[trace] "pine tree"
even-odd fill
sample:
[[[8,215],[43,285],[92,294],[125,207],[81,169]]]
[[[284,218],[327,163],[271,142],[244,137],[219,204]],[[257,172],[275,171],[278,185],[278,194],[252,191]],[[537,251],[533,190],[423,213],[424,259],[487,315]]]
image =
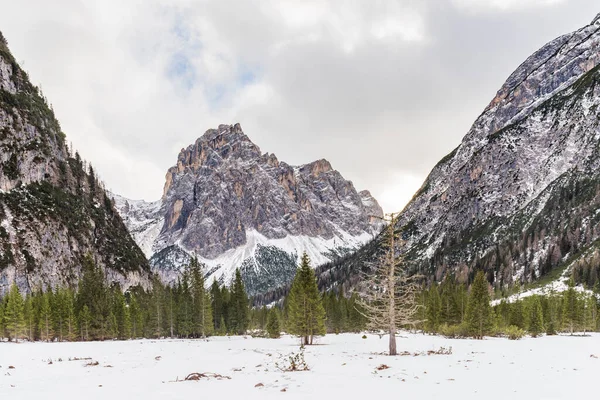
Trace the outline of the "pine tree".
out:
[[[290,290],[289,296],[288,327],[289,332],[300,337],[304,345],[312,344],[314,336],[326,334],[325,323],[325,312],[320,294],[318,290],[315,274],[310,265],[310,261],[308,256],[305,252],[302,257],[300,266],[297,271]]]
[[[364,316],[366,312],[360,303],[358,295],[354,292],[350,297],[348,301],[348,317],[349,331],[354,332],[359,332],[363,331],[366,327],[367,320]]]
[[[492,314],[490,303],[490,296],[488,290],[488,285],[484,275],[483,271],[478,271],[472,284],[466,313],[466,318],[467,328],[472,336],[478,339],[482,339],[487,334],[491,331],[493,325]]]
[[[75,303],[74,293],[71,289],[66,289],[64,293],[64,300],[65,314],[66,332],[68,340],[75,340],[76,336],[75,332],[77,323],[76,318],[74,301]]]
[[[210,291],[212,308],[213,312],[213,324],[215,332],[221,332],[221,321],[223,318],[223,302],[222,293],[220,288],[215,278],[212,283]]]
[[[574,280],[572,276],[569,281],[569,287],[563,294],[563,328],[567,329],[570,333],[572,335],[575,330],[577,323],[579,319],[579,306],[577,297],[577,293],[574,288]]]
[[[153,280],[152,291],[150,295],[148,313],[150,317],[149,320],[150,336],[157,338],[161,338],[163,335],[163,327],[165,319],[163,306],[164,300],[164,287],[157,276]]]
[[[56,334],[59,341],[63,341],[63,337],[65,325],[64,323],[66,318],[65,316],[66,312],[65,301],[64,297],[63,290],[57,288],[55,293],[48,291],[48,294],[50,298],[50,305],[54,331]]]
[[[44,341],[51,341],[53,337],[54,333],[52,327],[52,313],[50,299],[50,292],[45,292],[40,294],[39,324],[40,339]]]
[[[5,304],[7,301],[7,297],[0,297],[0,339],[4,338],[6,336],[5,329],[5,317],[4,319],[6,305]]]
[[[189,338],[192,333],[192,298],[189,286],[189,278],[188,274],[185,270],[178,285],[178,331],[180,336]]]
[[[542,308],[540,300],[538,296],[534,296],[530,304],[529,330],[532,337],[536,337],[540,335],[544,330],[543,315]]]
[[[583,307],[582,314],[582,326],[584,334],[589,330],[594,331],[596,323],[595,316],[596,301],[593,295],[588,295],[584,293],[581,300],[582,306]]]
[[[86,341],[90,339],[90,333],[91,319],[92,319],[89,307],[86,305],[84,305],[81,311],[79,316],[81,335],[81,340]]]
[[[141,312],[137,298],[137,295],[131,292],[130,297],[130,302],[129,311],[131,322],[131,338],[136,339],[142,334],[143,330],[142,321],[141,323],[142,317]]]
[[[268,315],[268,319],[266,327],[268,334],[270,338],[279,338],[281,334],[280,333],[280,328],[279,319],[276,308],[274,307],[269,310]]]
[[[435,333],[440,325],[441,310],[442,306],[440,297],[437,285],[433,283],[430,289],[427,301],[426,314],[427,319],[426,324],[429,331]]]
[[[510,325],[523,329],[525,328],[525,312],[523,306],[523,300],[517,300],[511,304],[510,317]]]
[[[35,319],[33,303],[33,297],[29,294],[25,297],[24,308],[24,333],[28,340],[28,341],[32,341],[36,338],[34,338],[35,323],[34,324]],[[0,337],[2,336],[0,332]]]
[[[192,258],[190,266],[191,290],[193,301],[193,312],[195,323],[195,331],[197,336],[204,337],[211,335],[213,332],[214,324],[210,297],[205,288],[205,281],[202,273],[200,264],[196,258]]]
[[[105,338],[108,319],[110,309],[108,298],[108,290],[106,286],[104,274],[101,268],[96,265],[90,255],[85,255],[82,267],[82,276],[79,283],[79,289],[76,300],[76,313],[81,314],[84,306],[87,306],[90,316],[89,324],[86,331],[86,340],[97,338],[103,339]]]
[[[13,283],[10,288],[8,295],[8,300],[4,314],[5,323],[7,334],[9,340],[15,339],[16,341],[23,336],[24,320],[24,302],[17,285]]]
[[[556,335],[558,327],[557,320],[558,322],[558,299],[553,290],[547,298],[547,312],[544,321],[545,321],[546,335]]]
[[[229,330],[234,333],[240,335],[245,334],[248,328],[249,318],[249,310],[248,299],[239,268],[236,271],[234,281],[231,289],[231,293],[229,305],[229,313],[230,323]]]

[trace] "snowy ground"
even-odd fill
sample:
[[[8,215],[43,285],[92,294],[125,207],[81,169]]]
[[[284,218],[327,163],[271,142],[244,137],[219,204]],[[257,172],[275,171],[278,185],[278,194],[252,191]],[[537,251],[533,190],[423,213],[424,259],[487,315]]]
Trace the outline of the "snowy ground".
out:
[[[305,358],[312,370],[305,372],[281,372],[274,365],[280,356],[298,350],[297,340],[288,336],[277,340],[236,337],[221,337],[205,340],[146,340],[82,343],[0,343],[0,399],[38,399],[43,398],[80,399],[191,399],[196,398],[293,399],[374,399],[384,395],[410,396],[405,398],[434,399],[564,399],[598,395],[595,388],[600,370],[600,336],[526,338],[518,341],[490,338],[482,341],[445,339],[440,337],[406,334],[398,338],[398,351],[421,352],[452,346],[453,355],[387,356],[378,354],[386,349],[387,339],[372,335],[365,339],[356,334],[327,335],[320,339],[319,344],[306,349]],[[191,372],[212,372],[230,376],[230,380],[209,380],[178,382]],[[75,357],[91,359],[100,363],[96,366],[85,366],[89,361],[67,361]],[[382,364],[389,365],[389,369],[375,371]]]

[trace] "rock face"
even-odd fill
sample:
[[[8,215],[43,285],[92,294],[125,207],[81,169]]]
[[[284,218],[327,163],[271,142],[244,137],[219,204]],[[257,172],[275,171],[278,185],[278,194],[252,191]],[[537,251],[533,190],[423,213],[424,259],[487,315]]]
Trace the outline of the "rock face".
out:
[[[519,280],[523,282],[534,280],[554,268],[564,267],[575,258],[583,256],[595,246],[600,234],[600,108],[600,21],[597,17],[592,24],[552,41],[527,59],[507,80],[456,149],[437,164],[401,216],[400,226],[404,229],[408,258],[435,280],[451,273],[464,280],[469,279],[477,267],[488,271],[488,280],[500,289]]]
[[[71,155],[67,148],[65,138],[55,117],[37,88],[30,83],[27,75],[14,60],[1,33],[0,36],[0,295],[15,281],[23,291],[66,285],[75,285],[79,276],[83,257],[89,254],[105,269],[108,279],[127,285],[146,281],[149,275],[149,265],[143,254],[133,240],[91,168],[87,168],[78,155]]]
[[[306,250],[315,264],[326,262],[357,247],[375,235],[380,227],[380,221],[372,216],[382,216],[382,209],[368,192],[357,193],[351,182],[347,181],[324,159],[298,167],[287,165],[272,154],[264,154],[243,132],[240,125],[225,125],[209,130],[192,145],[180,152],[176,165],[168,170],[162,200],[158,203],[138,203],[115,197],[116,204],[137,241],[151,258],[151,262],[167,280],[172,279],[181,262],[186,262],[185,253],[198,256],[209,268],[208,274],[222,281],[227,281],[236,267],[242,268],[250,293],[257,293],[280,283],[289,281],[295,272],[297,258]],[[150,246],[149,237],[155,238]]]

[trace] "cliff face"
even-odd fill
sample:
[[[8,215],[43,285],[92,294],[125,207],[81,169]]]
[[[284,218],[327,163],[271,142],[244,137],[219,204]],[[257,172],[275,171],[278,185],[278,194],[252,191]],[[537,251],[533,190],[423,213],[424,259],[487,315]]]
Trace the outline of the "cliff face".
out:
[[[30,83],[27,75],[14,60],[1,33],[0,36],[0,292],[4,292],[14,281],[25,291],[61,285],[76,285],[83,257],[89,254],[104,268],[109,279],[126,285],[146,281],[149,274],[149,266],[143,254],[133,240],[91,168],[87,168],[79,156],[70,154],[65,143],[65,137],[56,118],[37,88]]]
[[[180,152],[176,165],[168,170],[162,200],[154,217],[147,212],[149,222],[139,222],[137,226],[148,227],[137,234],[133,223],[128,224],[140,244],[144,242],[143,236],[153,230],[157,235],[151,247],[152,261],[159,272],[178,270],[169,260],[187,260],[180,252],[196,255],[210,267],[210,274],[221,280],[228,280],[236,267],[241,267],[250,290],[256,292],[269,288],[278,281],[285,282],[293,276],[298,256],[306,250],[316,264],[331,260],[335,255],[354,249],[377,233],[381,222],[372,216],[382,216],[382,209],[368,192],[358,193],[350,181],[345,180],[325,159],[297,167],[279,161],[275,155],[262,152],[243,132],[240,125],[225,125],[209,130],[192,145]],[[133,221],[134,202],[123,199],[115,199],[126,221]],[[143,209],[151,210],[148,203]]]

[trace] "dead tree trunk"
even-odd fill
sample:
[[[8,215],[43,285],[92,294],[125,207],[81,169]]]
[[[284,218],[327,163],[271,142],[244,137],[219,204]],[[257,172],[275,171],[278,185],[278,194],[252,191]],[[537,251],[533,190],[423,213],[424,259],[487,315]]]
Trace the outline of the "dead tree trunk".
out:
[[[399,214],[389,214],[386,220],[388,224],[382,245],[382,252],[372,271],[365,276],[364,283],[360,294],[362,307],[366,311],[363,315],[368,318],[368,329],[379,332],[383,331],[389,333],[389,355],[397,355],[396,336],[398,328],[416,324],[415,316],[420,307],[415,300],[420,287],[416,284],[418,276],[411,276],[402,259],[397,253],[401,253],[403,244],[401,239],[397,240],[398,232],[396,232]]]

